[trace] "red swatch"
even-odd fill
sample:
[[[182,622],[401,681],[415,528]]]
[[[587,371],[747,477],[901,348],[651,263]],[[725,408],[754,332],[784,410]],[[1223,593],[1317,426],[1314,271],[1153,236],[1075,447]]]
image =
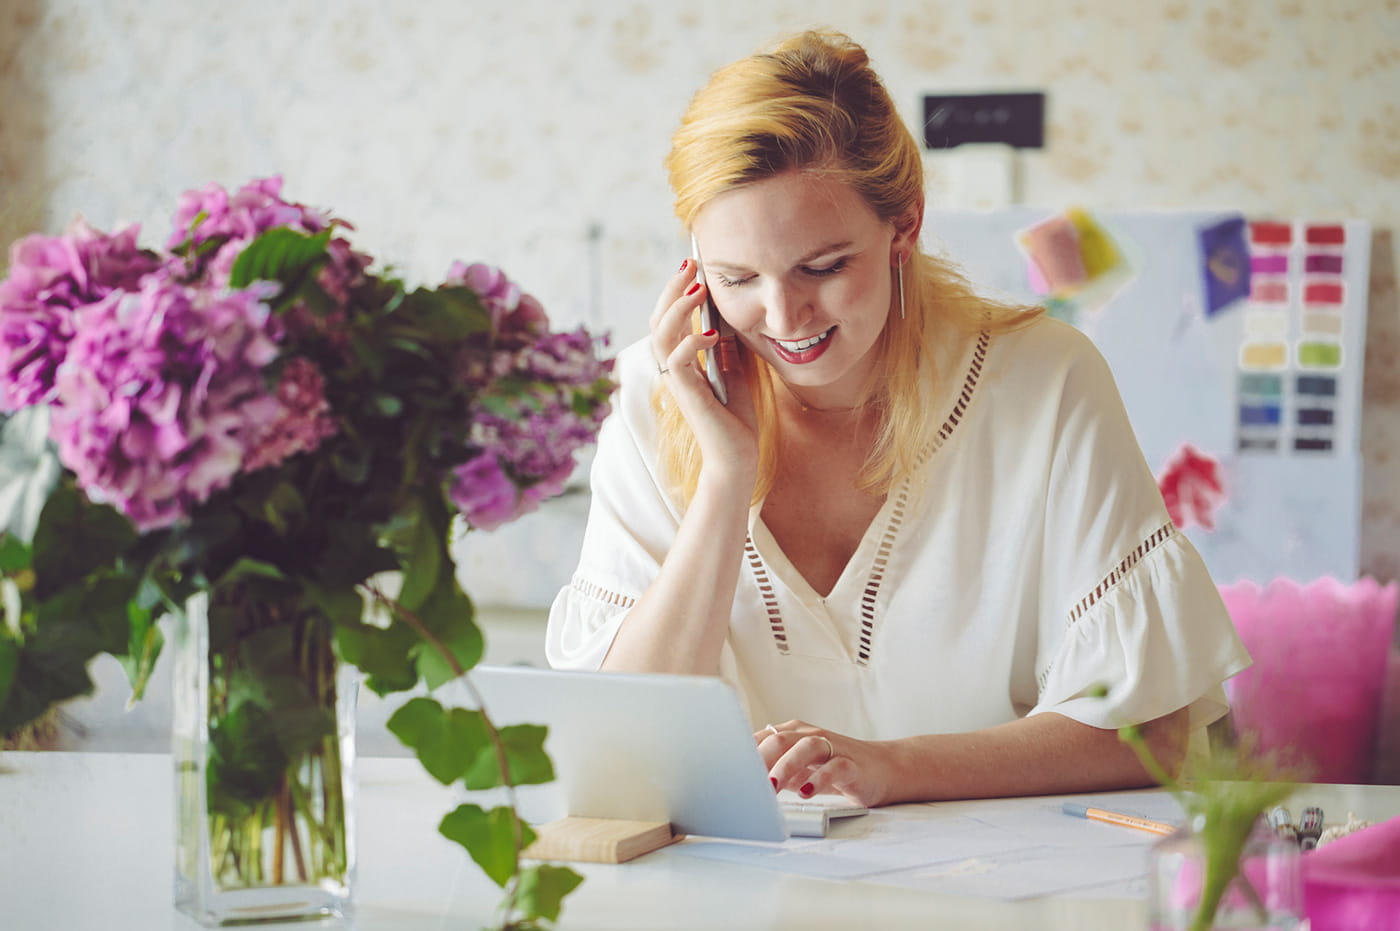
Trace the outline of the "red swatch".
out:
[[[1340,282],[1318,282],[1308,282],[1304,288],[1304,304],[1344,304],[1344,285]]]
[[[1306,243],[1313,245],[1345,245],[1345,228],[1341,225],[1326,225],[1324,226],[1308,226],[1306,232]]]
[[[1250,224],[1251,240],[1255,245],[1278,246],[1288,246],[1292,240],[1292,224],[1276,222],[1257,221]]]

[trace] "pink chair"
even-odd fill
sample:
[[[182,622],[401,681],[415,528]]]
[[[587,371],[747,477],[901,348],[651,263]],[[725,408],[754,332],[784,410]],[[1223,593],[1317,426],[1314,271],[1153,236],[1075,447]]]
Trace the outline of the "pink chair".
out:
[[[1348,585],[1327,577],[1303,585],[1281,577],[1262,589],[1248,580],[1219,588],[1243,641],[1255,664],[1226,683],[1235,733],[1240,736],[1252,735],[1261,750],[1277,752],[1283,760],[1308,766],[1307,779],[1330,783],[1365,783],[1371,781],[1400,589],[1395,581],[1383,586],[1368,577]]]

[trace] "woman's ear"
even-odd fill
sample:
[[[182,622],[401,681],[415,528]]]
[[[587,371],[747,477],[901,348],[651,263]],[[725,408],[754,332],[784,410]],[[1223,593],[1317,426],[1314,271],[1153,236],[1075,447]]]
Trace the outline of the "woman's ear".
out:
[[[892,266],[903,264],[915,250],[921,229],[923,216],[923,205],[921,201],[917,206],[911,208],[903,214],[894,219],[895,236],[892,241],[890,262]]]

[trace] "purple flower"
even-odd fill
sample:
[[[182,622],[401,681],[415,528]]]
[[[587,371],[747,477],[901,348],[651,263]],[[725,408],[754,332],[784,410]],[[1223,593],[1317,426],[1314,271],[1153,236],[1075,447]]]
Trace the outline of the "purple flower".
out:
[[[190,245],[189,255],[173,259],[172,273],[197,278],[202,276],[212,284],[227,283],[239,255],[255,238],[273,228],[283,227],[311,235],[333,227],[351,228],[349,224],[301,204],[285,201],[281,196],[282,178],[273,177],[251,181],[230,196],[221,186],[212,183],[199,190],[185,192],[180,199],[165,248],[173,250]],[[328,242],[326,264],[318,271],[317,282],[337,306],[343,306],[371,263],[370,257],[352,250],[347,240],[337,237]],[[342,310],[333,312],[323,321],[302,304],[292,311],[299,318],[293,326],[339,334],[344,317]],[[206,255],[199,247],[209,241],[219,241],[212,255]]]
[[[150,275],[136,294],[115,293],[79,312],[76,333],[56,377],[51,432],[61,459],[93,499],[107,501],[127,515],[141,532],[161,528],[188,516],[192,508],[232,482],[269,424],[276,424],[284,408],[265,386],[261,370],[277,357],[280,327],[264,301],[272,289],[264,285],[231,292],[192,289],[161,275]]]
[[[329,220],[323,215],[302,205],[286,202],[280,196],[282,180],[279,176],[251,181],[231,196],[219,185],[211,183],[200,190],[187,191],[181,195],[173,221],[174,228],[165,245],[167,249],[174,250],[187,243],[195,245],[217,237],[245,243],[273,227],[289,227],[307,233],[317,233],[329,226]]]
[[[450,490],[450,497],[459,510],[473,527],[484,530],[494,530],[520,516],[526,509],[519,501],[516,485],[503,471],[496,456],[484,453],[473,458],[454,470],[454,481]]]
[[[449,268],[445,284],[449,285],[466,286],[478,294],[490,315],[492,332],[500,339],[522,336],[547,327],[548,319],[544,309],[534,297],[525,293],[498,268],[478,263],[468,265],[458,261]]]
[[[543,333],[525,347],[493,352],[484,367],[492,379],[508,376],[509,394],[502,394],[488,383],[471,410],[470,442],[482,454],[454,472],[449,495],[473,527],[489,530],[535,509],[542,500],[560,493],[575,467],[577,451],[592,442],[610,409],[606,401],[612,361],[597,359],[594,340],[583,329],[569,333]],[[482,463],[484,458],[495,464],[493,469]]]
[[[79,218],[62,237],[30,235],[12,245],[8,278],[0,282],[0,409],[10,411],[50,400],[56,370],[63,360],[74,335],[74,313],[79,308],[100,301],[115,290],[136,288],[141,278],[159,266],[156,257],[136,247],[138,227],[132,226],[111,236],[93,229]]]
[[[290,360],[283,369],[276,391],[281,410],[275,421],[264,427],[244,459],[243,468],[250,471],[275,465],[297,454],[314,450],[326,438],[335,434],[338,428],[325,395],[325,378],[313,363],[301,356]]]

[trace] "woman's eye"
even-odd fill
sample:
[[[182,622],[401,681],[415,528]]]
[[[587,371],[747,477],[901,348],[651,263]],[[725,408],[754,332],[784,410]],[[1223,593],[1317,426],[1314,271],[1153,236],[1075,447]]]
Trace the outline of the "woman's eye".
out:
[[[832,275],[841,271],[846,265],[846,259],[842,258],[830,265],[822,267],[803,267],[804,273],[812,276],[819,277]]]
[[[721,274],[715,274],[714,276],[720,285],[724,287],[736,287],[747,283],[752,280],[752,276],[743,278],[735,279],[727,277]]]

